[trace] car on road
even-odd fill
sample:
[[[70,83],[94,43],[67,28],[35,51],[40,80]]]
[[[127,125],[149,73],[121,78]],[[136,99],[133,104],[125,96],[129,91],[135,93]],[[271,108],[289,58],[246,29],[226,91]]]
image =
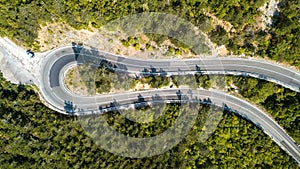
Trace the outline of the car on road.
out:
[[[34,53],[34,52],[29,49],[26,51],[26,54],[30,56],[32,58],[33,58],[35,54]]]

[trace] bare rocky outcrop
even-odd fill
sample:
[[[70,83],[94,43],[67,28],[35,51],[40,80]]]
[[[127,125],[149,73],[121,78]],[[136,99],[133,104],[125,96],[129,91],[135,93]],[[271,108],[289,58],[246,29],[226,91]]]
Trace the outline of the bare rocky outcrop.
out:
[[[265,30],[265,29],[273,24],[272,17],[278,13],[279,9],[278,10],[278,5],[279,1],[275,0],[270,0],[266,2],[263,6],[258,9],[263,12],[262,19],[261,19],[263,24],[262,29]]]

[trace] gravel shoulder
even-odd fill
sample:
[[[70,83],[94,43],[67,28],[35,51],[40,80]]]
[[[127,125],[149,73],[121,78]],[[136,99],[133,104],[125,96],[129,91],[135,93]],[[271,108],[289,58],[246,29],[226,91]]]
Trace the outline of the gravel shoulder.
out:
[[[34,84],[38,85],[39,83],[40,71],[40,66],[42,62],[45,57],[46,53],[35,53],[35,55],[32,59],[29,55],[26,54],[26,49],[24,49],[20,47],[15,44],[10,40],[7,38],[0,38],[0,69],[3,74],[4,78],[13,83],[16,84],[22,83],[23,84]]]

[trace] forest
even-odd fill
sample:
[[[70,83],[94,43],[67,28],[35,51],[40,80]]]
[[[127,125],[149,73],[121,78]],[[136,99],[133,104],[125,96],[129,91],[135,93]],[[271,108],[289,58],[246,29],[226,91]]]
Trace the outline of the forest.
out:
[[[210,107],[203,105],[199,105],[197,122],[185,139],[176,146],[163,154],[147,158],[135,159],[115,155],[101,148],[85,132],[79,122],[77,117],[66,116],[53,111],[46,107],[39,99],[34,86],[14,85],[5,80],[1,73],[0,81],[0,168],[64,168],[68,167],[73,168],[270,168],[275,167],[294,168],[298,167],[293,159],[256,126],[230,112],[222,111],[222,118],[217,129],[206,141],[201,143],[197,142],[197,135],[203,128],[203,119],[208,116]],[[207,34],[212,41],[219,45],[223,44],[235,54],[244,54],[252,56],[261,56],[300,67],[300,43],[299,4],[297,0],[284,0],[279,3],[279,14],[273,17],[274,24],[265,30],[256,29],[256,18],[262,14],[257,9],[267,1],[252,0],[248,1],[189,0],[167,0],[163,1],[137,0],[128,1],[124,0],[115,1],[107,0],[96,1],[84,0],[13,0],[9,1],[1,0],[0,5],[0,37],[6,36],[18,43],[39,51],[39,45],[35,40],[40,26],[50,22],[60,22],[68,24],[77,29],[86,28],[90,26],[98,28],[115,19],[131,14],[142,12],[163,12],[177,15],[191,22]],[[219,76],[211,76],[199,75],[195,77],[185,77],[187,83],[191,78],[198,83],[189,83],[199,87],[207,88],[214,87],[224,88],[229,92],[234,93],[235,89],[227,86],[236,86],[240,90],[238,95],[266,110],[299,144],[300,142],[300,94],[269,82],[247,77]],[[119,131],[132,137],[147,136],[152,136],[169,127],[178,116],[178,108],[176,104],[171,104],[166,107],[164,115],[154,122],[145,124],[129,122],[117,112],[104,115],[112,127]],[[143,79],[143,83],[150,83],[153,88],[168,85],[170,81],[180,83],[176,77],[164,78],[151,77]],[[212,19],[204,14],[207,12],[214,14],[220,19],[230,22],[237,32],[228,32],[221,26],[211,26]],[[98,69],[100,75],[97,83],[108,83],[104,76],[106,72]],[[98,89],[100,93],[103,90],[107,91],[112,87],[109,82],[105,89]],[[226,84],[218,83],[225,80]],[[128,87],[135,83],[128,83]],[[113,81],[117,77],[111,77]]]
[[[1,74],[0,85],[0,138],[0,165],[5,168],[63,168],[67,166],[74,168],[130,168],[134,167],[145,168],[217,168],[221,167],[236,168],[252,168],[256,167],[267,168],[275,166],[284,166],[288,168],[296,168],[296,164],[293,159],[265,134],[254,125],[230,112],[222,112],[222,118],[216,131],[204,142],[197,142],[199,132],[203,130],[203,121],[212,107],[200,105],[196,123],[185,139],[179,144],[163,154],[147,158],[136,159],[118,156],[104,150],[91,139],[83,129],[77,117],[66,116],[52,111],[40,102],[34,88],[30,86],[14,85],[6,81]],[[222,77],[243,88],[241,95],[265,108],[287,131],[299,143],[299,128],[300,108],[299,104],[300,98],[299,94],[271,83],[251,78],[237,77]],[[121,133],[135,137],[156,135],[173,124],[178,115],[178,105],[172,104],[165,107],[163,115],[152,122],[146,123],[129,122],[117,112],[109,113],[104,116],[110,125]]]
[[[299,58],[300,48],[300,32],[298,0],[282,0],[278,6],[279,9],[278,14],[273,17],[273,24],[265,30],[257,28],[257,20],[262,14],[258,9],[267,1],[254,0],[248,1],[244,0],[240,1],[224,1],[213,0],[209,1],[205,0],[174,0],[156,1],[144,0],[140,1],[136,0],[128,1],[122,0],[118,1],[104,0],[100,1],[76,0],[20,0],[4,1],[0,2],[1,9],[0,12],[1,16],[0,21],[0,36],[6,36],[12,39],[19,44],[38,50],[39,45],[35,40],[40,26],[50,22],[59,22],[66,23],[77,29],[86,28],[90,26],[98,28],[106,24],[111,21],[127,15],[143,12],[159,12],[173,14],[183,18],[189,21],[206,33],[213,42],[219,45],[225,45],[229,50],[235,54],[245,54],[251,56],[257,56],[266,57],[281,62],[285,62],[298,67],[300,66]],[[205,14],[210,13],[215,15],[219,18],[232,24],[235,31],[231,31],[227,32],[221,25],[212,25],[212,19]]]
[[[95,82],[96,92],[100,94],[110,92],[114,89],[125,91],[132,88],[138,83],[149,85],[152,89],[164,87],[178,87],[183,85],[188,86],[194,89],[199,88],[207,89],[212,88],[219,89],[231,93],[240,97],[245,98],[249,101],[262,107],[282,126],[286,129],[289,134],[300,144],[300,122],[299,124],[300,117],[300,104],[294,104],[300,102],[300,94],[270,82],[256,79],[251,77],[233,76],[211,75],[202,74],[179,76],[173,76],[169,77],[161,76],[145,76],[137,78],[132,77],[123,72],[116,72],[102,67],[98,67],[95,72],[96,76],[93,75],[91,78],[95,78]],[[83,77],[89,77],[83,72]],[[287,114],[291,115],[290,118]],[[238,93],[235,91],[238,90]]]
[[[290,136],[300,143],[300,104],[294,104],[296,103],[300,103],[300,94],[270,82],[249,77],[235,76],[214,75],[198,74],[194,75],[176,76],[167,77],[161,76],[147,76],[140,78],[133,78],[123,73],[113,71],[102,68],[97,68],[95,79],[95,85],[97,93],[106,93],[114,89],[120,90],[121,89],[125,91],[132,88],[139,82],[142,84],[147,84],[152,88],[170,87],[172,83],[175,88],[183,85],[188,86],[193,89],[200,88],[208,89],[212,88],[222,90],[246,99],[251,102],[263,108],[288,132]],[[235,91],[238,90],[238,93]]]

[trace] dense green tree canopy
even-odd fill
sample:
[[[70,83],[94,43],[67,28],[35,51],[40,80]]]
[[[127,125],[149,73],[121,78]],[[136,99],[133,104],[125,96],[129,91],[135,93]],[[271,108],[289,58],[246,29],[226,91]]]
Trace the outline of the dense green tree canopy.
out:
[[[9,37],[23,45],[28,46],[33,46],[37,50],[39,45],[34,43],[37,36],[37,32],[41,25],[51,22],[63,22],[69,24],[76,29],[85,28],[90,25],[97,28],[101,27],[108,22],[121,17],[141,12],[160,12],[174,14],[184,18],[196,25],[204,32],[209,34],[213,42],[219,45],[224,45],[236,54],[257,55],[270,58],[279,61],[284,61],[299,67],[299,43],[300,30],[298,4],[297,0],[283,1],[279,4],[280,13],[273,18],[274,24],[266,30],[257,29],[257,22],[262,14],[258,9],[267,1],[265,0],[261,1],[257,0],[246,1],[228,0],[224,1],[214,0],[209,1],[205,0],[187,0],[189,1],[177,0],[153,1],[147,0],[139,1],[135,0],[131,1],[122,0],[118,1],[104,0],[99,1],[93,0],[58,0],[54,1],[50,0],[16,0],[12,1],[1,1],[0,17],[0,35]],[[218,25],[215,26],[211,25],[211,18],[205,15],[205,11],[215,15],[220,19],[231,23],[236,32],[224,32],[224,29]]]
[[[12,85],[0,75],[0,168],[64,168],[68,167],[79,168],[219,168],[264,168],[277,167],[296,168],[296,163],[266,135],[259,129],[249,122],[229,112],[223,112],[223,117],[216,130],[207,141],[201,143],[197,142],[197,134],[204,129],[203,120],[207,115],[209,108],[205,106],[200,106],[197,123],[189,134],[180,144],[163,154],[149,158],[133,159],[117,156],[102,149],[94,143],[92,139],[88,137],[78,122],[77,118],[62,115],[50,110],[41,103],[33,87],[21,85]],[[166,0],[162,1],[138,0],[129,1],[123,0],[54,0],[14,0],[8,1],[0,0],[0,36],[6,36],[21,44],[38,50],[38,46],[35,42],[40,25],[51,22],[62,22],[68,24],[77,29],[84,28],[91,25],[97,29],[108,22],[126,15],[142,12],[161,12],[175,14],[190,21],[206,33],[214,43],[220,45],[224,44],[228,49],[236,54],[257,55],[270,58],[279,61],[284,61],[296,66],[300,66],[299,58],[300,43],[299,4],[297,0],[283,0],[279,5],[280,12],[273,17],[274,23],[265,30],[256,29],[256,20],[261,14],[258,9],[266,1],[253,0],[249,1],[233,0],[224,1],[214,0]],[[243,77],[226,77],[227,81],[238,87],[240,95],[260,106],[270,113],[299,144],[300,132],[300,95],[269,82]],[[165,128],[175,119],[178,112],[175,105],[169,105],[167,113],[155,123],[145,124],[128,123],[117,112],[106,115],[112,126],[125,133],[129,131],[132,136],[147,135],[153,135]],[[203,75],[196,75],[197,87],[209,88],[218,84],[219,77],[210,77]],[[231,23],[236,32],[228,32],[220,25],[213,26],[211,17],[206,16],[204,12],[209,12],[218,18]],[[171,81],[176,82],[176,77],[166,78],[149,77],[146,82],[152,83],[152,87],[160,87],[166,85]],[[99,75],[98,84],[106,83],[107,79]],[[188,83],[191,77],[184,77]],[[159,41],[154,35],[153,39]],[[228,89],[232,92],[236,89]]]
[[[175,147],[161,155],[140,159],[133,159],[117,156],[102,149],[87,135],[78,122],[77,117],[68,117],[51,111],[40,102],[32,87],[21,85],[13,85],[6,81],[0,76],[0,149],[0,163],[2,168],[63,168],[67,167],[76,168],[130,168],[134,167],[145,168],[210,168],[219,167],[240,168],[244,167],[249,168],[259,167],[266,168],[273,166],[282,166],[290,168],[296,168],[296,163],[266,135],[258,128],[241,118],[229,112],[224,112],[223,117],[218,126],[217,130],[209,137],[207,141],[201,143],[197,142],[198,134],[205,128],[203,120],[207,117],[210,108],[206,106],[200,106],[196,124],[185,139]],[[297,119],[299,120],[299,105],[295,104],[299,98],[299,94],[274,86],[277,91],[267,97],[263,96],[261,101],[266,109],[270,111],[275,118],[283,125],[294,138],[299,138],[299,129]],[[163,116],[159,118],[154,122],[146,124],[142,124],[129,122],[117,113],[107,114],[106,117],[110,125],[125,134],[135,137],[156,135],[173,123],[178,114],[176,105],[169,105]],[[250,79],[239,78],[231,80],[237,85],[242,82],[244,86],[249,86],[248,90],[258,90],[253,93],[261,93],[260,89],[246,83],[252,80]],[[287,104],[290,106],[280,107],[281,104]],[[249,97],[250,101],[257,96]],[[296,102],[288,103],[291,99]],[[260,83],[267,83],[259,81],[256,85]]]

